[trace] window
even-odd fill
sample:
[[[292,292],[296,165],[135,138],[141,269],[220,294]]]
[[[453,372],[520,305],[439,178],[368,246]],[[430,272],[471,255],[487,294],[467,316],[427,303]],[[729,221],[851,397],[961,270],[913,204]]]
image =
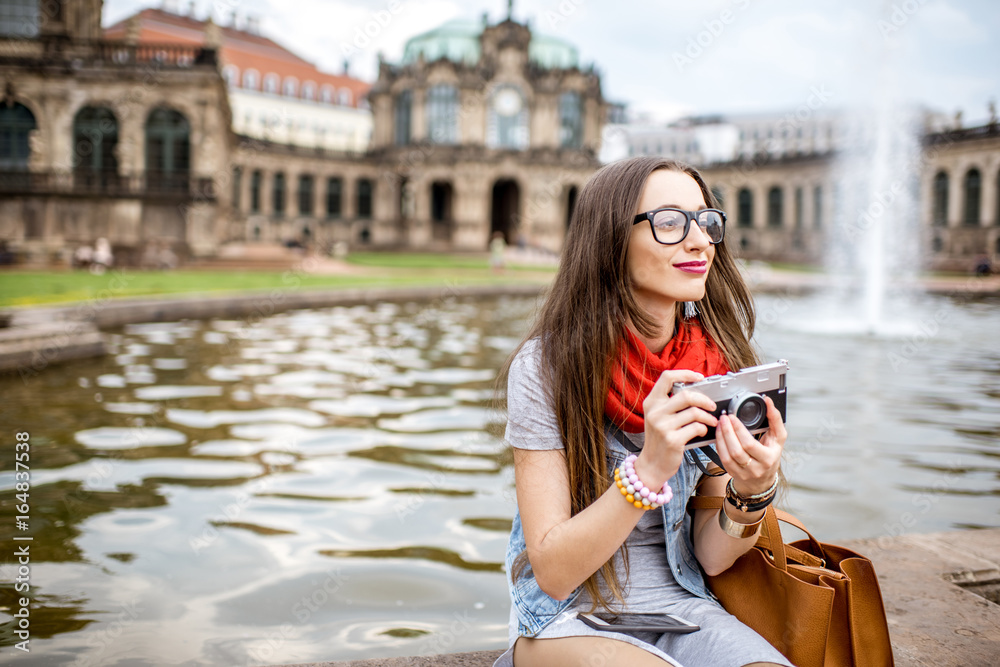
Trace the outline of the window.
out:
[[[316,93],[316,85],[313,81],[308,81],[303,84],[301,94],[302,99],[312,101],[315,99]]]
[[[0,5],[0,36],[19,38],[35,38],[39,35],[40,15],[40,0],[4,0]]]
[[[222,76],[228,88],[234,88],[238,86],[239,80],[239,69],[233,65],[226,65],[222,71]]]
[[[753,227],[753,199],[752,192],[746,188],[739,190],[738,198],[737,225],[741,227]]]
[[[794,193],[794,205],[795,227],[798,228],[803,228],[804,206],[804,200],[803,189],[800,187],[796,187]]]
[[[285,96],[290,97],[294,97],[297,95],[298,85],[298,80],[294,77],[286,77],[284,81],[282,91]]]
[[[965,194],[965,205],[963,218],[965,225],[972,226],[979,226],[981,214],[981,174],[978,169],[972,168],[966,173],[964,186]]]
[[[299,214],[303,216],[312,216],[314,211],[314,180],[312,175],[300,175],[298,183],[298,204]]]
[[[438,85],[430,88],[427,92],[426,107],[428,136],[430,143],[445,144],[452,144],[457,142],[457,89],[452,85]]]
[[[357,217],[363,219],[370,219],[372,215],[373,189],[373,182],[369,179],[360,179],[357,184]]]
[[[768,225],[774,227],[781,227],[783,222],[783,193],[780,187],[774,186],[769,190],[768,197]]]
[[[283,217],[285,210],[285,175],[281,172],[274,174],[273,185],[273,212],[275,217]]]
[[[269,73],[264,77],[263,84],[263,92],[271,94],[277,94],[279,85],[279,78],[277,74]]]
[[[233,166],[232,185],[232,208],[237,211],[239,211],[241,203],[242,175],[242,169],[238,166]]]
[[[243,88],[253,90],[257,90],[259,86],[259,73],[254,69],[249,69],[244,71],[243,76]]]
[[[99,107],[84,107],[77,114],[74,121],[73,167],[77,179],[86,175],[96,178],[100,175],[109,176],[117,173],[117,160],[115,154],[115,149],[118,142],[118,127],[116,118],[110,109]]]
[[[320,90],[320,102],[327,104],[332,104],[334,99],[334,92],[333,87],[328,84],[324,84]]]
[[[947,173],[941,170],[934,178],[933,185],[932,224],[936,226],[947,226],[948,209],[949,181]]]
[[[818,229],[822,227],[823,219],[822,210],[823,212],[822,190],[822,186],[816,185],[813,190],[814,227]]]
[[[395,132],[395,145],[405,145],[410,142],[411,130],[412,94],[410,90],[403,90],[397,96],[395,102],[394,118]]]
[[[190,166],[190,130],[188,121],[180,112],[162,107],[152,109],[146,124],[146,160],[147,186],[151,189],[186,190]]]
[[[23,105],[16,103],[11,106],[0,104],[0,169],[13,170],[26,170],[30,154],[29,133],[36,128],[36,121],[30,110]]]
[[[260,170],[256,170],[251,173],[250,196],[250,213],[259,213],[261,208],[260,203],[260,199],[262,180],[262,173]]]
[[[338,93],[338,103],[342,106],[352,106],[353,96],[351,90],[347,88],[341,88]]]
[[[527,149],[529,142],[528,112],[524,96],[517,86],[507,84],[498,86],[493,92],[489,104],[487,118],[487,145],[492,148]]]
[[[338,177],[330,177],[327,181],[326,214],[328,218],[338,218],[341,216],[342,200],[342,179]]]
[[[561,93],[559,100],[560,128],[560,146],[571,148],[580,148],[582,144],[583,129],[582,124],[582,107],[580,94],[574,91]],[[662,154],[662,150],[658,148],[658,154]]]

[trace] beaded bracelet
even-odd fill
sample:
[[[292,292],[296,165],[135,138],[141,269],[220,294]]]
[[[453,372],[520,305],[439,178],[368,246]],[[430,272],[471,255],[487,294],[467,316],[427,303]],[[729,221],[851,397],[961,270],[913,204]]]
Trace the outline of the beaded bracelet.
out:
[[[764,509],[771,504],[776,495],[778,483],[777,476],[774,482],[765,492],[747,497],[742,496],[735,491],[732,478],[728,482],[725,495],[726,499],[730,504],[744,512],[752,512]]]
[[[656,493],[641,482],[635,472],[634,463],[637,459],[637,455],[632,454],[625,458],[620,467],[614,469],[614,476],[616,485],[628,502],[638,508],[648,510],[655,509],[669,502],[673,495],[668,481],[663,484],[662,493]]]

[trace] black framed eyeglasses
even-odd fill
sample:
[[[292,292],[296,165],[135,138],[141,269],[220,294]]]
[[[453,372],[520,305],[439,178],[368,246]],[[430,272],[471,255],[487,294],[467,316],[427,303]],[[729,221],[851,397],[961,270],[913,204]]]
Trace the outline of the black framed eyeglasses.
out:
[[[692,221],[696,222],[709,239],[711,244],[717,244],[723,241],[725,229],[726,214],[718,209],[704,209],[697,211],[687,211],[679,208],[665,207],[637,215],[634,220],[633,225],[648,220],[650,224],[655,240],[664,245],[673,245],[681,242],[686,238]]]

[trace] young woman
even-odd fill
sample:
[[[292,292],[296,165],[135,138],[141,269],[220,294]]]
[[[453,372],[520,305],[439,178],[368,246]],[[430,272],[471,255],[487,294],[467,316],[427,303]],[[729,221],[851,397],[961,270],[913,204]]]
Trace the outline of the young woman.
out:
[[[598,171],[582,189],[568,234],[560,270],[535,325],[501,375],[507,382],[508,420],[506,438],[513,448],[518,506],[506,559],[512,602],[509,650],[495,664],[520,667],[574,665],[732,667],[791,664],[767,642],[724,610],[706,588],[702,575],[723,572],[755,543],[763,510],[685,510],[698,482],[698,493],[722,497],[731,479],[730,492],[744,499],[773,497],[786,430],[774,405],[767,400],[770,430],[756,440],[737,419],[710,415],[715,403],[700,393],[672,390],[673,384],[758,364],[750,342],[754,325],[753,300],[724,241],[725,218],[697,170],[673,161],[643,157],[616,162]],[[692,634],[595,631],[575,615],[592,611],[674,614],[702,627]],[[714,445],[727,475],[696,450],[683,446],[709,429],[716,426]],[[695,456],[716,476],[703,476]]]

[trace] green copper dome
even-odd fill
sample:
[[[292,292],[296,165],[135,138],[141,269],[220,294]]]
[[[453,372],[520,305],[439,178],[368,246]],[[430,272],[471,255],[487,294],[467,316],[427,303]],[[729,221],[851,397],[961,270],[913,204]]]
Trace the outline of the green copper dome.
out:
[[[473,65],[479,61],[480,55],[479,37],[484,27],[483,23],[469,20],[458,19],[447,22],[437,28],[412,38],[406,42],[401,63],[405,65],[414,63],[421,54],[428,63],[443,57],[458,63]],[[547,68],[571,68],[578,66],[578,53],[576,48],[564,40],[554,37],[532,33],[531,41],[529,45],[529,59],[538,65]]]

